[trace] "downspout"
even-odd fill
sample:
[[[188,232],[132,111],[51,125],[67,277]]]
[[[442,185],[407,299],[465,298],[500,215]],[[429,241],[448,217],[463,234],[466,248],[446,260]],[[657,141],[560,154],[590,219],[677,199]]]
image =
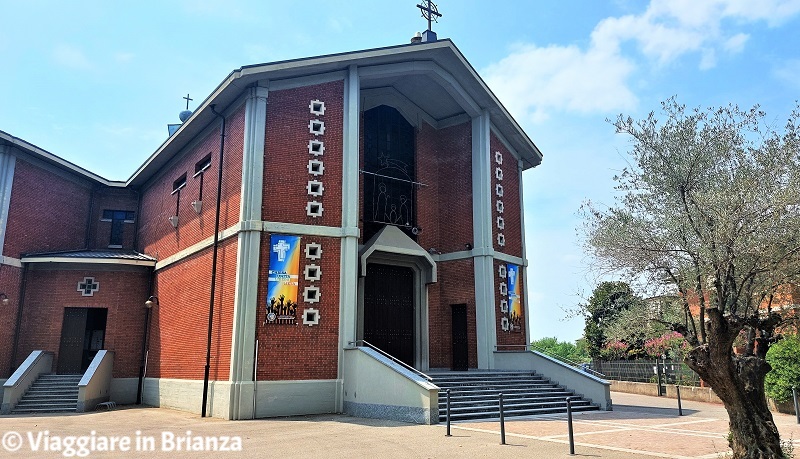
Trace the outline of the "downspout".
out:
[[[210,290],[210,300],[207,339],[207,348],[202,399],[201,417],[206,417],[207,413],[207,406],[211,351],[214,303],[218,253],[222,185],[225,132],[226,122],[225,117],[215,110],[215,103],[210,106],[212,113],[221,119],[220,145],[217,194],[215,223],[213,243],[212,270]]]
[[[22,269],[22,277],[20,289],[20,295],[18,303],[16,322],[14,333],[13,344],[9,369],[9,374],[13,373],[17,356],[19,339],[22,317],[24,301],[26,290],[26,285],[28,269],[28,263],[24,263]]]
[[[143,387],[146,368],[147,357],[149,346],[149,336],[152,308],[146,308],[141,353],[141,357],[137,388],[136,404],[140,406],[143,402]],[[150,273],[148,284],[148,298],[152,298],[153,292],[153,282],[155,274],[155,269],[153,268]]]

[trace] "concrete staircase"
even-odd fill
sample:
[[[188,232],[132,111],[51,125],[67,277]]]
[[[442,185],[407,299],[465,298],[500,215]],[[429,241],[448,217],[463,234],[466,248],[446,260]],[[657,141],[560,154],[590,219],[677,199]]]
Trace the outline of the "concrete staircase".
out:
[[[78,385],[83,375],[66,375],[42,374],[32,385],[13,409],[11,414],[34,413],[71,412],[76,412],[78,396]]]
[[[446,389],[451,389],[451,421],[499,418],[499,408],[498,393],[504,393],[504,417],[525,416],[559,413],[566,413],[566,397],[575,396],[574,392],[567,390],[532,372],[488,371],[470,371],[466,372],[434,372],[428,374],[441,389],[439,393],[439,405],[440,423],[446,420]],[[572,411],[582,411],[596,410],[600,408],[583,399],[572,400]]]

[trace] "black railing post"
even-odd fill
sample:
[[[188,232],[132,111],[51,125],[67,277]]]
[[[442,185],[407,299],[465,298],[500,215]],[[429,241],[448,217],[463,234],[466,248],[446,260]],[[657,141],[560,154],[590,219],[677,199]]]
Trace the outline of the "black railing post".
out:
[[[451,390],[447,388],[446,393],[446,436],[449,437],[451,436]]]
[[[503,398],[503,394],[499,392],[499,403],[500,423],[501,441],[501,445],[506,445],[505,438],[504,415]]]
[[[800,424],[800,404],[798,401],[797,387],[793,387],[792,391],[793,395],[794,405],[797,423]]]
[[[683,416],[681,401],[680,386],[681,385],[676,384],[676,389],[678,406],[678,410],[679,416]]]
[[[659,397],[663,395],[662,380],[662,369],[660,359],[657,358],[656,361],[657,386],[658,395]]]
[[[571,396],[566,398],[567,411],[568,433],[570,455],[575,455],[574,439],[573,426],[573,421],[571,401]]]

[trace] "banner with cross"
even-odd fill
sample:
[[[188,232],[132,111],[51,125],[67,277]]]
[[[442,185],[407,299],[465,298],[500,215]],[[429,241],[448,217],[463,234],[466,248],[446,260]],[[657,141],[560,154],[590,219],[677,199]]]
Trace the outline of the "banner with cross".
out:
[[[267,322],[290,323],[295,323],[297,303],[300,262],[300,236],[272,234],[270,240],[270,258],[268,274],[268,290],[266,299],[267,309]]]

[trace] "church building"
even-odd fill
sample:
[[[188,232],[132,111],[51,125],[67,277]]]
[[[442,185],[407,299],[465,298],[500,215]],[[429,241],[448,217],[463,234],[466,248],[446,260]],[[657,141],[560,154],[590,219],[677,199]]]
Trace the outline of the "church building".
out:
[[[19,402],[27,374],[80,375],[87,410],[98,400],[169,407],[229,419],[320,413],[345,413],[429,423],[438,420],[438,388],[426,375],[440,371],[529,370],[544,374],[554,367],[559,385],[572,387],[601,407],[610,408],[608,395],[592,396],[581,373],[526,350],[530,338],[522,172],[541,163],[542,154],[452,42],[427,38],[404,45],[247,66],[235,70],[198,106],[125,182],[110,181],[0,130],[0,293],[0,380],[6,379],[3,408],[10,413]],[[91,389],[104,370],[107,389]]]

